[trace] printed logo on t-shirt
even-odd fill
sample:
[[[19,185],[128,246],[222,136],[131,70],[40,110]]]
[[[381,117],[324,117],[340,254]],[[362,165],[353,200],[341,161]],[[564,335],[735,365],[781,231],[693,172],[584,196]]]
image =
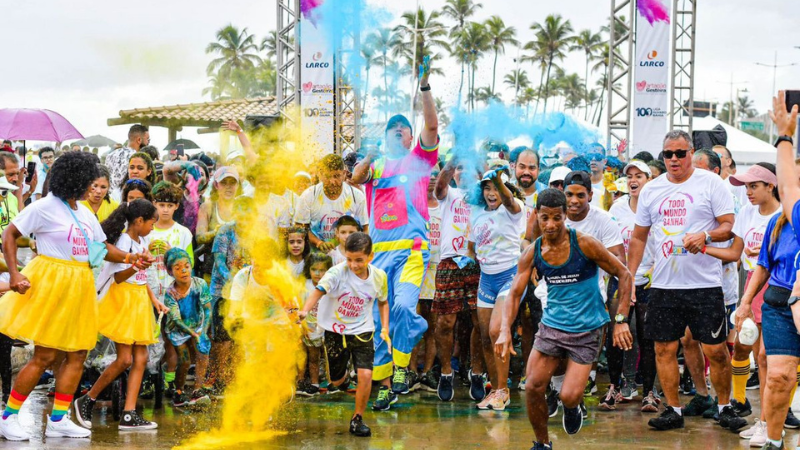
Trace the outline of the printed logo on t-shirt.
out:
[[[72,256],[88,256],[88,246],[81,230],[74,224],[70,226],[70,230],[68,234],[67,241],[72,244],[71,252]],[[81,224],[85,230],[91,229],[88,224],[82,223]]]
[[[667,241],[662,244],[662,252],[665,258],[669,258],[671,256],[685,256],[690,253],[681,245],[675,245],[673,241]]]
[[[347,324],[358,323],[365,312],[365,305],[371,305],[372,297],[362,298],[358,293],[346,292],[340,296],[337,300],[338,305],[334,314],[338,323],[333,324],[333,331],[340,334],[347,328]]]
[[[429,236],[430,246],[433,247],[439,246],[440,242],[440,238],[441,232],[439,223],[431,221],[429,225],[430,225],[430,229]]]
[[[458,237],[453,239],[452,241],[452,245],[455,251],[457,252],[462,249],[463,249],[465,244],[465,240],[464,236],[460,236]]]
[[[668,196],[659,207],[659,211],[662,221],[662,231],[668,236],[674,236],[683,234],[687,223],[688,209],[694,202],[693,197],[686,193],[678,192],[673,195]]]
[[[142,270],[136,272],[135,279],[137,283],[146,283],[147,281],[147,275],[146,271]]]
[[[745,244],[745,248],[752,250],[761,247],[764,237],[764,230],[761,228],[758,229],[754,228],[750,228],[745,234],[744,240]]]

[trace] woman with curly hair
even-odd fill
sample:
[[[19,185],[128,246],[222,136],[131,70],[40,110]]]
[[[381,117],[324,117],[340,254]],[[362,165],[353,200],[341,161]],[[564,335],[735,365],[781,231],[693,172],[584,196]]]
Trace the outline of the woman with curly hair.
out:
[[[100,174],[94,155],[74,151],[64,155],[55,162],[50,172],[50,194],[23,210],[3,232],[2,248],[8,264],[11,291],[0,299],[0,333],[35,344],[33,357],[18,374],[8,403],[0,421],[0,432],[7,440],[29,440],[31,436],[19,423],[18,412],[46,368],[53,364],[60,352],[66,353],[58,378],[53,412],[47,420],[46,437],[64,437],[89,438],[91,432],[65,419],[81,376],[87,351],[95,347],[98,332],[97,297],[90,262],[90,244],[104,243],[107,251],[105,260],[117,263],[140,262],[143,267],[149,266],[149,260],[138,254],[124,252],[107,242],[107,238],[94,214],[79,202]],[[35,234],[39,254],[20,273],[17,269],[17,238]]]
[[[101,223],[120,205],[112,199],[109,194],[110,172],[106,166],[99,164],[98,169],[100,175],[93,182],[86,196],[86,200],[81,200],[80,203],[89,208]]]

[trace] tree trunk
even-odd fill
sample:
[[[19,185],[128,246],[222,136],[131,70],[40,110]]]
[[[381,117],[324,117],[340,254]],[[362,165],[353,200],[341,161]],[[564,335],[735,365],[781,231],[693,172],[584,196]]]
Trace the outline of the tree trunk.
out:
[[[547,104],[549,93],[549,81],[552,62],[553,57],[551,52],[548,58],[547,71],[545,82],[545,94],[543,110],[543,114],[546,114],[547,108]]]
[[[541,72],[540,80],[540,84],[538,89],[536,102],[534,111],[534,115],[538,114],[538,109],[541,98],[543,83],[544,85],[545,67],[546,66],[543,66]]]
[[[475,74],[477,66],[478,65],[474,65],[472,69],[472,109],[474,112],[475,106]]]
[[[369,76],[370,68],[366,66],[366,73],[364,91],[362,95],[362,104],[360,112],[362,116],[365,110],[367,98],[368,96],[369,80]]]
[[[458,101],[457,103],[460,108],[460,103],[463,99],[462,94],[462,90],[464,82],[464,71],[465,65],[462,56],[461,67],[461,75],[459,89],[458,97]]]
[[[491,92],[493,96],[495,92],[496,71],[496,68],[498,56],[498,52],[496,48],[495,50],[495,55],[493,67],[492,87],[492,91]]]
[[[588,82],[588,72],[589,58],[589,54],[587,51],[586,56],[585,76],[584,83],[585,92],[584,101],[586,107],[584,115],[584,120],[588,120],[588,113],[589,107],[588,103],[589,99]]]
[[[387,109],[384,110],[385,121],[388,121],[388,88],[387,69],[386,71],[387,65],[387,56],[385,52],[383,54],[383,64],[384,68],[383,72],[384,84],[385,91],[384,92],[384,103],[383,107]]]

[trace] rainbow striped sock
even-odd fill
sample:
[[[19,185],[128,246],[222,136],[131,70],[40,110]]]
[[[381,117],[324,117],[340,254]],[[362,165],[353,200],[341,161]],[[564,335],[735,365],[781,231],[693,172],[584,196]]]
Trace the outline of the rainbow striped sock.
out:
[[[69,409],[71,403],[73,399],[73,395],[65,394],[56,392],[55,398],[52,412],[50,418],[52,422],[57,422],[61,420],[67,413]]]
[[[4,420],[10,416],[18,413],[27,396],[22,395],[16,391],[12,389],[9,399],[2,416]]]

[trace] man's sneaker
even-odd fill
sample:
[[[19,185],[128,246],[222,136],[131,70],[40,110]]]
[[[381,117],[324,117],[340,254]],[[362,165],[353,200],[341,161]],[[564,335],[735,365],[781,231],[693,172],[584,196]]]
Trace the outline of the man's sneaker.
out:
[[[758,374],[758,368],[757,366],[751,374],[748,380],[746,385],[746,389],[749,390],[759,389],[760,385],[760,382]]]
[[[606,395],[599,404],[600,409],[608,411],[616,410],[617,397],[621,395],[615,390],[614,384],[610,385]]]
[[[765,422],[761,422],[757,420],[755,425],[749,429],[744,431],[740,433],[740,438],[744,433],[748,433],[749,435],[748,439],[750,440],[749,445],[752,447],[756,447],[760,448],[766,444],[767,440],[767,431]]]
[[[562,423],[563,427],[567,434],[575,434],[581,429],[583,422],[583,415],[579,407],[571,408],[564,407],[564,412],[562,418]]]
[[[696,395],[697,392],[691,375],[688,369],[685,369],[682,377],[680,381],[680,393],[684,395]]]
[[[448,375],[441,374],[437,387],[437,392],[438,398],[442,401],[452,401],[454,396],[454,392],[453,381],[454,376],[452,373]]]
[[[762,448],[762,450],[784,450],[785,448],[783,441],[782,440],[780,446],[776,446],[770,442],[767,442]]]
[[[432,392],[437,392],[438,388],[438,381],[433,371],[428,371],[421,377],[420,382],[420,389],[425,391]]]
[[[739,417],[731,406],[725,406],[719,414],[719,425],[732,431],[737,432],[747,426],[748,423],[746,419]]]
[[[296,391],[296,395],[304,397],[312,397],[318,395],[320,391],[318,387],[314,386],[311,384],[306,382],[301,384]]]
[[[588,411],[586,407],[585,403],[582,399],[579,405],[580,412],[581,410],[582,417],[584,420],[588,419]]]
[[[712,419],[717,422],[719,422],[719,415],[718,400],[716,396],[714,399],[713,405],[709,407],[706,411],[703,412],[702,417],[705,419]]]
[[[393,376],[391,390],[396,394],[409,394],[409,373],[407,369],[403,368],[396,368]]]
[[[349,432],[354,435],[360,437],[367,437],[371,436],[371,431],[369,427],[363,423],[362,416],[357,414],[351,419],[349,428]]]
[[[491,390],[489,394],[485,396],[485,398],[476,405],[477,409],[482,410],[486,410],[490,409],[489,405],[492,401],[494,396],[498,394],[495,390]]]
[[[522,391],[526,390],[525,389],[526,381],[526,376],[522,376],[520,379],[518,386],[518,389]]]
[[[587,382],[587,384],[584,391],[584,396],[590,396],[596,393],[598,389],[596,385],[596,381],[590,378],[589,378]]]
[[[167,388],[164,392],[164,396],[167,398],[172,399],[176,391],[176,388],[174,382],[171,382],[167,384]]]
[[[668,405],[659,417],[648,420],[648,425],[653,428],[660,431],[682,428],[684,427],[684,418],[671,408]]]
[[[379,390],[377,399],[373,403],[373,410],[386,411],[390,409],[391,405],[398,401],[398,396],[389,388],[385,386],[381,386]]]
[[[650,391],[647,396],[643,398],[642,403],[641,412],[658,412],[660,401],[660,399],[655,395],[653,391]]]
[[[421,387],[420,381],[420,377],[415,371],[411,370],[407,370],[407,381],[409,388],[409,392],[413,392]]]
[[[552,442],[548,443],[533,442],[533,446],[530,450],[552,450]]]
[[[154,422],[148,421],[142,418],[134,409],[130,411],[123,411],[119,425],[119,430],[123,431],[150,430],[157,429],[158,425]]]
[[[551,389],[549,394],[548,394],[546,399],[548,407],[548,413],[549,417],[554,417],[558,412],[559,407],[561,404],[558,393],[555,389]]]
[[[739,437],[743,439],[750,439],[757,433],[760,428],[765,428],[765,422],[761,422],[759,418],[756,418],[753,426],[747,429],[740,432]]]
[[[62,417],[61,421],[53,422],[49,416],[48,416],[45,434],[46,438],[89,438],[91,435],[91,431],[76,424],[67,416]]]
[[[713,400],[710,395],[704,397],[700,395],[695,395],[689,403],[684,407],[682,409],[683,416],[689,417],[696,416],[700,416],[708,409],[713,406]]]
[[[0,433],[6,440],[13,441],[25,441],[30,440],[31,436],[21,425],[19,422],[19,418],[18,414],[13,414],[5,419],[0,418]]]
[[[619,391],[622,399],[622,403],[633,400],[634,397],[638,396],[638,390],[636,385],[634,382],[623,379],[621,387]]]
[[[734,399],[732,399],[731,402],[732,407],[739,417],[746,417],[752,414],[752,408],[749,399],[745,399],[745,403],[741,403]]]
[[[192,394],[188,403],[189,406],[199,406],[206,405],[210,404],[211,400],[204,390],[200,389],[195,389]]]
[[[470,369],[469,374],[470,382],[470,386],[469,395],[472,400],[480,402],[486,398],[486,393],[485,382],[484,378],[482,374],[474,374]]]
[[[790,406],[784,423],[784,427],[790,429],[795,429],[800,428],[800,420],[797,419],[793,413]]]
[[[190,399],[184,392],[176,390],[173,396],[172,401],[174,407],[182,407],[188,405]]]
[[[497,390],[494,396],[488,405],[488,408],[497,411],[503,411],[510,403],[510,397],[509,388]]]
[[[74,406],[76,419],[80,425],[88,429],[92,429],[92,415],[95,402],[90,399],[87,394],[80,397],[74,402]]]

